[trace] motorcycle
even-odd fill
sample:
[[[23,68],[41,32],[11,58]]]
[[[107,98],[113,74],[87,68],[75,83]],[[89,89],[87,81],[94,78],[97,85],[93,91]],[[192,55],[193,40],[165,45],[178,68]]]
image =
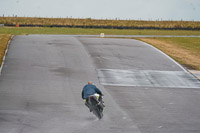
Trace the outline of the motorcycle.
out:
[[[103,116],[103,110],[105,106],[103,100],[102,99],[103,97],[98,94],[93,94],[95,95],[92,95],[88,98],[86,106],[88,106],[91,112],[93,112],[94,115],[99,119],[101,119]]]

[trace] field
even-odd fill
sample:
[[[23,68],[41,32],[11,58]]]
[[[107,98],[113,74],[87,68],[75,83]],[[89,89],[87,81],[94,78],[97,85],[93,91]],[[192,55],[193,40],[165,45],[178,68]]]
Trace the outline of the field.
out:
[[[95,28],[93,27],[106,28],[123,28],[125,29],[129,28],[152,29],[160,29],[164,28],[177,29],[200,29],[200,22],[196,21],[153,21],[133,20],[100,20],[88,18],[89,19],[83,19],[63,18],[43,18],[25,17],[0,17],[0,22],[1,24],[10,25],[17,25],[15,24],[24,25],[38,25],[46,27],[55,26],[63,26],[78,27],[76,26]]]

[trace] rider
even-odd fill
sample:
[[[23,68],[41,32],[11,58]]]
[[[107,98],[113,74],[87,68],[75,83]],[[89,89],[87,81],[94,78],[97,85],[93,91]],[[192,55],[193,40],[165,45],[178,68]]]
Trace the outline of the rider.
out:
[[[89,105],[87,103],[89,96],[94,95],[96,93],[100,95],[99,100],[102,100],[102,97],[101,96],[103,95],[101,91],[94,85],[93,86],[92,82],[89,81],[87,85],[85,85],[82,91],[82,99],[85,99],[86,100],[85,104],[89,109]]]

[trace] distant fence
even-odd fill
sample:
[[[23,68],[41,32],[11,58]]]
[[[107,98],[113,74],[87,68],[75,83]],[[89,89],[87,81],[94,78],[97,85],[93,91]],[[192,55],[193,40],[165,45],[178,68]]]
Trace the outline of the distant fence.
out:
[[[92,26],[75,25],[29,25],[31,24],[27,25],[20,24],[20,27],[61,27],[76,28],[91,28],[106,29],[148,29],[163,30],[200,30],[200,27],[195,28],[189,27],[181,28],[183,27],[174,27],[170,28],[160,27],[135,27],[119,26],[96,26],[90,25]],[[9,26],[14,27],[17,25],[10,24],[6,24],[3,26]]]
[[[4,27],[4,24],[0,24],[0,27]]]

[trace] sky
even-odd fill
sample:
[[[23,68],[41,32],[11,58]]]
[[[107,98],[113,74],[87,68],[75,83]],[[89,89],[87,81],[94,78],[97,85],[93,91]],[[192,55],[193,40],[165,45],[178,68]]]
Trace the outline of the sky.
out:
[[[76,18],[82,18],[103,19],[121,19],[130,20],[128,19],[135,20],[183,20],[196,21],[200,21],[200,0],[0,0],[0,16],[10,16],[33,17],[42,17],[65,18],[69,17]]]

